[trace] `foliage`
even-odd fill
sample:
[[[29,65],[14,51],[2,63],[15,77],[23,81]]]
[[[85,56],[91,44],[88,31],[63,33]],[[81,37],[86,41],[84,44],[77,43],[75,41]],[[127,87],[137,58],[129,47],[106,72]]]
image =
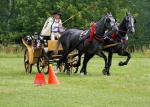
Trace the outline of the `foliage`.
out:
[[[149,27],[150,23],[149,17],[150,17],[149,11],[150,7],[150,1],[148,0],[111,0],[75,0],[0,0],[1,4],[0,9],[0,32],[1,38],[0,43],[5,42],[9,42],[7,41],[3,41],[8,39],[8,37],[10,42],[19,40],[19,38],[26,34],[30,34],[34,32],[40,32],[46,19],[51,16],[51,12],[54,10],[60,10],[62,14],[62,20],[64,21],[70,17],[76,14],[77,15],[63,25],[67,28],[76,28],[85,29],[89,28],[90,24],[90,22],[94,21],[98,21],[106,12],[112,12],[114,16],[115,16],[117,20],[121,21],[124,16],[125,16],[126,12],[131,11],[134,15],[137,20],[136,29],[136,33],[131,38],[130,36],[129,47],[131,50],[140,49],[144,46],[148,47],[150,43],[150,31]],[[15,34],[14,33],[14,31],[17,36],[14,35],[15,37],[9,35]]]

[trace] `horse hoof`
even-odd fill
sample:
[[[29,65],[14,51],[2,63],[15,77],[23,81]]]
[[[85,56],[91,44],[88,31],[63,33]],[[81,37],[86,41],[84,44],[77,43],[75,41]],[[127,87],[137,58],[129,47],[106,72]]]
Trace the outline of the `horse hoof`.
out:
[[[76,71],[73,73],[76,74],[78,72]]]
[[[102,70],[103,75],[107,75],[107,70],[105,69]]]
[[[84,75],[87,75],[87,72],[84,72]]]
[[[120,61],[118,65],[120,66],[124,66],[124,64],[121,60],[121,63]]]
[[[80,72],[80,74],[81,76],[86,75],[87,75],[87,72]]]
[[[82,72],[79,74],[82,76],[86,75]]]
[[[107,76],[110,76],[110,73],[107,73]]]

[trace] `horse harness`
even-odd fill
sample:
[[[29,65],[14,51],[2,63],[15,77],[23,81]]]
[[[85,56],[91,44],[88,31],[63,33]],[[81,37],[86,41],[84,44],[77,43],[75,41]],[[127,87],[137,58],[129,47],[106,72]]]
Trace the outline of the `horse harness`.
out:
[[[90,35],[88,41],[90,44],[92,41],[94,37],[96,40],[104,42],[104,40],[108,38],[107,36],[100,36],[96,35],[96,31],[95,24],[93,21],[90,28],[90,30],[86,30],[82,31],[80,35],[79,40],[83,41],[83,45],[84,43],[84,41],[89,37],[86,38],[87,33],[90,31]],[[111,44],[103,46],[103,49],[109,48],[117,45],[121,43],[114,43],[112,44]]]

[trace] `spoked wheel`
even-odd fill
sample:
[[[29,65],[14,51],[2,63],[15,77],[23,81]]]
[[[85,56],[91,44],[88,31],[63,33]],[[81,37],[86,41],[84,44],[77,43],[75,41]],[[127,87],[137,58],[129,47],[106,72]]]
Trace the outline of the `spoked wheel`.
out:
[[[59,70],[61,72],[65,72],[65,64],[63,62],[61,65],[60,63]]]
[[[46,74],[48,74],[49,62],[49,61],[48,57],[44,55],[45,56],[40,56],[42,57],[38,58],[37,67],[37,69],[39,73],[44,72]]]
[[[26,48],[24,55],[24,65],[26,73],[31,73],[32,71],[32,64],[29,64],[29,57],[28,50]]]
[[[70,69],[71,73],[77,73],[78,69],[78,67],[76,65],[78,61],[78,58],[76,56],[75,59],[74,57],[70,63]]]
[[[73,73],[77,73],[78,69],[79,68],[75,66],[71,66],[70,69],[71,72]]]

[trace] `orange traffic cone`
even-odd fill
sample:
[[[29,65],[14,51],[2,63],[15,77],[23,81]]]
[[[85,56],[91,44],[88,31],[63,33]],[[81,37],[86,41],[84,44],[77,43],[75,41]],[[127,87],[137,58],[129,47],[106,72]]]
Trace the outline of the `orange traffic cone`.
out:
[[[49,68],[48,79],[48,84],[60,84],[60,83],[55,74],[53,70],[53,68],[51,64],[50,64]]]
[[[46,83],[45,78],[43,73],[37,73],[35,78],[34,83],[36,85],[45,85]]]

